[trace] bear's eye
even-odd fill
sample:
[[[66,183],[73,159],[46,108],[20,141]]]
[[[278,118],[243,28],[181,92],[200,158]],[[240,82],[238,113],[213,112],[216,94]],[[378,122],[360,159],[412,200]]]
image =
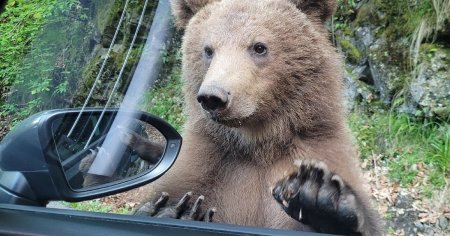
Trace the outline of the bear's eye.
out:
[[[267,47],[262,43],[256,43],[253,47],[254,52],[258,54],[259,55],[265,55],[267,52]]]
[[[214,53],[213,49],[209,47],[205,47],[204,50],[205,55],[207,58],[211,58],[212,57]]]

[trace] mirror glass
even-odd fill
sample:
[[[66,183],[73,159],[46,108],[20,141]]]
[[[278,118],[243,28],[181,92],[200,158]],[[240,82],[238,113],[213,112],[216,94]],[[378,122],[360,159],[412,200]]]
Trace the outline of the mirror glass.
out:
[[[153,169],[159,162],[164,153],[166,146],[166,139],[158,130],[151,125],[138,119],[127,113],[125,114],[109,111],[103,113],[99,111],[91,112],[86,111],[82,113],[76,112],[55,118],[51,124],[51,133],[54,144],[50,150],[50,154],[55,154],[60,162],[70,187],[74,190],[82,190],[86,188],[98,187],[112,182],[121,181],[144,174]]]

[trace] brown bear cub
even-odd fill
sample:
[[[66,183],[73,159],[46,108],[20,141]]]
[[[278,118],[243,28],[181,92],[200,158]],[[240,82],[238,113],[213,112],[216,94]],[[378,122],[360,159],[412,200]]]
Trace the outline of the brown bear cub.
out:
[[[357,152],[345,124],[345,115],[342,105],[341,64],[335,49],[330,43],[324,24],[334,11],[335,0],[263,0],[253,1],[231,0],[171,0],[177,26],[185,30],[183,45],[183,73],[187,120],[184,130],[184,143],[179,157],[174,166],[160,179],[152,184],[149,201],[136,214],[210,221],[213,215],[214,222],[252,226],[353,235],[382,235],[381,221],[371,206],[358,163]],[[196,201],[188,201],[197,194]]]

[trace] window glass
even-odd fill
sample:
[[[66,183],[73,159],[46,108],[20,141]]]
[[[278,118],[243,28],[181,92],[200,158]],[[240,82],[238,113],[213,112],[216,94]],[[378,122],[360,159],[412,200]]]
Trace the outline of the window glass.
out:
[[[14,124],[37,112],[51,109],[81,107],[96,107],[100,108],[123,107],[159,113],[163,116],[161,109],[163,99],[159,93],[163,87],[172,86],[178,78],[168,78],[173,66],[178,64],[176,43],[171,37],[173,28],[168,24],[170,15],[160,15],[154,20],[157,9],[157,1],[117,0],[73,0],[67,1],[55,0],[48,3],[38,1],[35,12],[36,26],[28,30],[33,31],[28,35],[24,35],[27,39],[14,38],[23,36],[12,35],[10,40],[18,41],[18,47],[12,47],[13,42],[1,41],[6,54],[17,54],[13,61],[5,55],[1,56],[5,63],[0,66],[2,76],[9,86],[1,86],[3,98],[1,104],[1,115],[12,118],[6,126]],[[159,24],[158,32],[153,32],[152,38],[147,40],[152,24]],[[181,106],[181,100],[174,101],[166,101],[167,104]],[[18,2],[5,7],[23,7]],[[151,87],[158,81],[154,89]],[[21,40],[27,40],[23,44]],[[162,95],[169,96],[174,94]]]
[[[65,172],[68,183],[75,190],[110,182],[144,173],[157,165],[166,144],[166,139],[152,126],[138,120],[130,111],[138,110],[151,113],[168,121],[180,131],[183,118],[181,113],[182,99],[179,78],[180,72],[179,33],[174,33],[168,1],[112,0],[54,0],[50,1],[11,1],[6,4],[1,20],[15,25],[3,24],[0,28],[5,34],[0,37],[0,72],[2,96],[0,100],[0,141],[9,130],[31,115],[52,109],[82,109],[78,115],[72,114],[52,122],[53,145],[48,153],[59,158]],[[153,157],[142,157],[143,152],[128,144],[130,134],[136,134],[139,139],[150,140],[158,151]],[[92,181],[88,181],[93,173],[105,175]],[[83,169],[86,163],[90,165],[87,169]]]

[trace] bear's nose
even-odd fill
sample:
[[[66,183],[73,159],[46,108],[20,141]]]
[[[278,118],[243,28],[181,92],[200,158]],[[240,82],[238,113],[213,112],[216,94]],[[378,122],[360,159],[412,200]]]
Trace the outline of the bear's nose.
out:
[[[224,89],[214,86],[206,86],[204,87],[202,86],[197,96],[197,101],[201,104],[203,109],[207,111],[214,111],[226,108],[228,101],[228,94]]]

